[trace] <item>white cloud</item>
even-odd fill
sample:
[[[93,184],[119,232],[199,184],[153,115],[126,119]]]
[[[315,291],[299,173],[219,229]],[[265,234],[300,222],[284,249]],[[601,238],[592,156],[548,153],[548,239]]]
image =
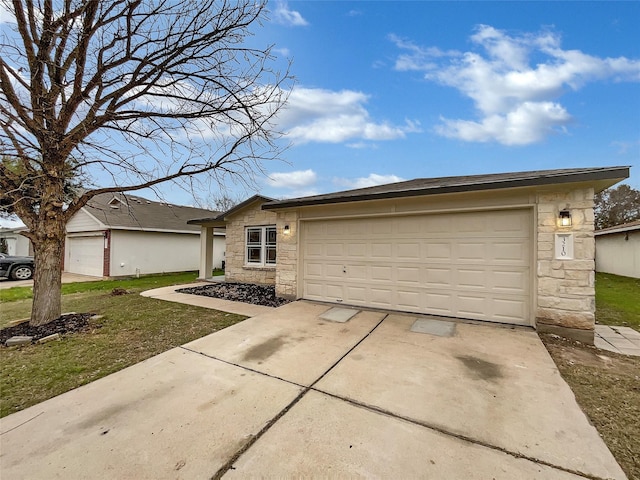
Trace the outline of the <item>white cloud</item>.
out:
[[[276,1],[276,7],[274,11],[274,20],[278,23],[289,26],[305,26],[309,24],[302,16],[299,12],[295,11],[289,9],[287,1],[282,0]]]
[[[353,179],[341,178],[334,178],[333,183],[341,187],[354,189],[370,187],[373,186],[399,182],[404,181],[404,179],[398,176],[392,174],[388,175],[383,175],[372,173],[365,177],[361,177]]]
[[[495,141],[507,145],[524,145],[541,141],[547,136],[570,124],[572,117],[558,100],[568,88],[577,90],[587,83],[599,80],[640,81],[640,61],[624,58],[598,58],[576,50],[562,50],[560,36],[550,31],[512,36],[488,25],[480,25],[469,39],[480,51],[458,52],[443,52],[436,48],[425,48],[394,36],[389,37],[402,52],[396,60],[395,69],[401,71],[424,71],[426,79],[456,89],[473,101],[479,118],[474,120],[444,118],[435,131],[441,135],[466,141],[488,142]]]
[[[435,131],[442,136],[473,142],[483,142],[496,141],[505,145],[526,145],[540,141],[555,130],[563,127],[571,121],[571,117],[560,104],[549,102],[525,102],[503,115],[494,114],[483,117],[481,121],[456,120],[442,119],[442,124],[435,127]]]
[[[391,140],[405,137],[407,133],[420,132],[420,125],[417,121],[406,120],[403,125],[395,125],[385,121],[377,122],[371,119],[368,112],[364,106],[369,98],[365,93],[350,90],[332,91],[323,89],[303,88],[294,88],[289,98],[286,109],[279,114],[279,120],[282,127],[287,133],[290,139],[297,143],[317,142],[338,143],[353,140]]]
[[[313,185],[317,180],[317,174],[311,169],[289,172],[272,173],[268,175],[267,182],[270,186],[280,188],[290,188],[298,190]]]

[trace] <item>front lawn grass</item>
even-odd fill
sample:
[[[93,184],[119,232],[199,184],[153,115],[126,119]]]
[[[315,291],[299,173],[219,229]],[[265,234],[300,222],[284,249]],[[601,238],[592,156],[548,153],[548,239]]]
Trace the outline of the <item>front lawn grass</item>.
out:
[[[196,274],[146,277],[126,281],[123,286],[122,280],[76,284],[67,284],[69,289],[62,299],[63,311],[88,312],[104,315],[102,319],[90,322],[90,330],[63,336],[61,340],[38,345],[6,348],[0,346],[0,416],[5,416],[110,374],[167,350],[239,322],[247,317],[198,307],[142,297],[138,293],[149,288],[193,281]],[[0,324],[5,325],[11,320],[28,317],[31,309],[31,299],[3,302],[0,314]],[[132,293],[114,296],[109,293],[115,287],[126,288]],[[95,286],[102,283],[102,289]]]
[[[180,272],[176,273],[149,275],[142,276],[138,278],[124,278],[118,279],[70,283],[62,284],[62,294],[64,295],[83,292],[111,290],[115,288],[146,290],[166,286],[190,283],[194,282],[198,276],[197,272]],[[33,290],[31,286],[25,287],[13,287],[0,290],[0,302],[5,303],[19,300],[32,298],[33,294]],[[223,272],[217,274],[223,274]]]
[[[640,331],[640,279],[626,277],[605,273],[596,273],[596,321],[600,324],[607,325],[628,326]]]

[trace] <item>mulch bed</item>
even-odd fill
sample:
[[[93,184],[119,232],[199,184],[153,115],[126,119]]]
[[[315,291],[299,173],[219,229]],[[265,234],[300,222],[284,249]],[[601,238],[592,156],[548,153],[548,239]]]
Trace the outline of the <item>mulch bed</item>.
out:
[[[275,296],[275,286],[267,286],[244,283],[213,283],[209,285],[179,289],[177,292],[198,295],[259,305],[273,307],[278,307],[290,303],[290,300]]]
[[[55,320],[44,325],[34,327],[30,325],[28,321],[0,330],[0,343],[3,347],[7,339],[12,337],[21,335],[33,337],[33,342],[44,337],[58,333],[59,334],[73,333],[85,330],[89,327],[89,319],[94,314],[88,313],[82,313],[80,314],[72,314],[64,315]]]

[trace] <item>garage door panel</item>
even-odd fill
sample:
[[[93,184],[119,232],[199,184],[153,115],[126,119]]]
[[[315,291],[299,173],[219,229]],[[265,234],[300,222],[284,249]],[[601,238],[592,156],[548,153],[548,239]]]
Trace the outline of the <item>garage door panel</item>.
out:
[[[528,291],[530,282],[529,279],[528,271],[525,270],[517,271],[493,270],[491,276],[493,280],[492,284],[492,288],[499,292],[508,293],[519,293],[523,291]]]
[[[422,300],[420,292],[416,291],[398,290],[396,297],[396,303],[401,309],[405,309],[411,311],[418,311],[422,309],[422,305],[421,304]]]
[[[404,282],[415,283],[417,284],[421,283],[421,272],[419,267],[397,267],[396,272],[397,270],[397,282]]]
[[[321,263],[309,261],[305,266],[305,276],[308,277],[322,278],[324,273],[324,265]]]
[[[343,264],[326,264],[323,272],[326,279],[337,279],[341,281],[344,279]]]
[[[399,234],[417,234],[421,232],[421,224],[413,219],[409,217],[400,217],[392,221],[392,230]]]
[[[375,281],[377,280],[382,281],[386,281],[388,282],[392,280],[393,267],[389,266],[381,266],[373,265],[371,268],[371,279]]]
[[[343,289],[343,285],[339,284],[327,284],[326,287],[325,294],[328,299],[342,300],[344,297]]]
[[[361,280],[366,280],[369,278],[368,267],[361,265],[351,265],[346,267],[347,273],[348,271],[347,280],[352,280],[356,281]]]
[[[67,260],[65,264],[65,270],[71,273],[94,276],[103,276],[104,250],[104,238],[101,234],[100,236],[70,237],[67,238]]]
[[[510,323],[523,323],[522,319],[526,311],[526,303],[520,299],[497,298],[493,300],[492,316],[497,319]]]
[[[448,288],[452,283],[452,270],[449,268],[436,268],[422,267],[426,270],[426,274],[425,287],[435,287],[437,288],[442,287]]]
[[[458,242],[457,245],[455,259],[460,262],[466,262],[470,261],[475,262],[485,262],[487,257],[487,245],[483,242]]]
[[[523,265],[524,260],[526,260],[529,249],[529,242],[521,241],[500,242],[496,242],[491,245],[490,252],[490,258],[496,261],[505,262],[512,262],[517,265]]]
[[[306,257],[307,259],[311,259],[315,257],[323,257],[323,253],[324,251],[323,246],[322,244],[314,243],[310,243],[306,245]]]
[[[302,224],[303,297],[415,312],[521,324],[529,324],[531,308],[532,215],[529,210],[500,211],[320,221],[309,221]],[[324,224],[323,228],[311,227],[316,224]]]
[[[371,256],[375,259],[388,260],[392,258],[392,254],[393,250],[391,243],[371,243]]]
[[[370,290],[370,296],[369,300],[371,304],[378,307],[387,308],[391,308],[393,305],[394,292],[389,288],[378,288],[372,287]]]
[[[457,269],[457,280],[456,285],[461,288],[466,289],[486,289],[489,277],[485,268],[477,268],[475,269]]]
[[[418,260],[420,259],[420,243],[397,243],[397,257],[401,259]]]
[[[346,249],[348,256],[352,258],[355,257],[367,257],[367,247],[366,243],[351,243],[347,245]]]
[[[528,238],[531,231],[531,224],[529,216],[523,216],[521,210],[514,210],[512,211],[504,211],[498,216],[489,219],[488,225],[489,225],[491,231],[500,232],[502,236],[509,233],[519,236],[524,236]]]
[[[430,313],[434,313],[448,316],[453,315],[452,306],[452,294],[445,292],[426,292],[424,296],[425,296],[425,306]]]
[[[479,318],[483,318],[487,317],[488,305],[488,300],[486,296],[482,295],[473,295],[459,294],[457,297],[457,315],[464,317]]]
[[[425,260],[429,261],[438,260],[443,260],[447,261],[451,258],[452,246],[450,243],[440,242],[434,243],[427,243],[425,246]]]
[[[362,304],[367,302],[367,288],[365,287],[356,286],[350,285],[346,285],[346,292],[345,299],[347,303]]]
[[[311,281],[306,281],[306,293],[309,298],[317,299],[321,299],[324,295],[324,285],[325,284]]]

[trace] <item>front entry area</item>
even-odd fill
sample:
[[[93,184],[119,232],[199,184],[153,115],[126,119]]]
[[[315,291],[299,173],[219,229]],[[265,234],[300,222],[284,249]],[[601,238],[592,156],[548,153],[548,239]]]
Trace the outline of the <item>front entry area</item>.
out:
[[[531,326],[532,285],[531,274],[533,235],[533,217],[531,209],[500,210],[314,221],[303,221],[301,246],[302,262],[302,297],[306,299],[411,312]]]

